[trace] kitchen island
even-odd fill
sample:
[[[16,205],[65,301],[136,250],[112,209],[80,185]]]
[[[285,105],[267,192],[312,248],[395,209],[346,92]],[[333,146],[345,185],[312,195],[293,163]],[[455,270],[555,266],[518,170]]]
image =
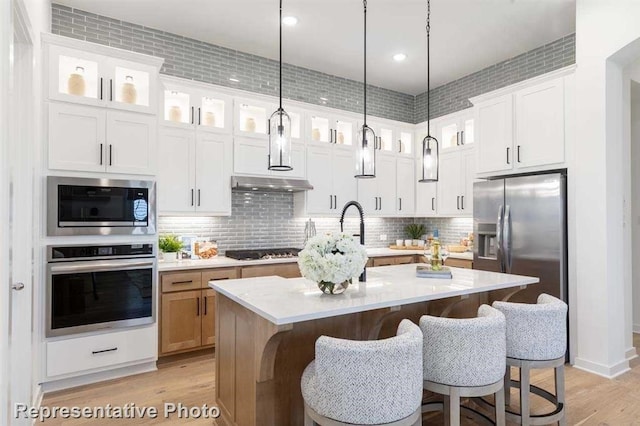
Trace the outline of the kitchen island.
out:
[[[262,277],[210,282],[209,286],[217,292],[216,303],[216,401],[221,411],[220,424],[244,426],[249,425],[303,425],[303,404],[300,388],[300,378],[304,369],[314,357],[316,339],[322,335],[358,340],[376,339],[393,335],[399,321],[406,317],[416,322],[426,313],[446,316],[455,304],[471,295],[484,294],[492,290],[511,289],[515,292],[539,281],[537,278],[466,269],[452,268],[453,280],[415,278],[415,264],[371,268],[367,269],[367,283],[353,283],[343,295],[323,295],[314,283],[303,278]],[[437,313],[430,309],[430,303],[446,299],[450,303]]]

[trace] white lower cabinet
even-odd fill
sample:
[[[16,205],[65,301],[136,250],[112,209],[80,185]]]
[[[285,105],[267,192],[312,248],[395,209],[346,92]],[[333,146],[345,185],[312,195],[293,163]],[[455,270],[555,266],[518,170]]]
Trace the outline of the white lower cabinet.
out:
[[[151,175],[155,174],[155,159],[157,124],[155,116],[132,112],[108,110],[104,108],[66,103],[51,102],[47,105],[49,110],[48,119],[48,165],[50,169],[61,170]]]
[[[231,215],[231,191],[230,184],[232,161],[232,144],[230,135],[181,129],[170,127],[162,127],[160,131],[158,185],[158,210],[160,214],[179,214],[194,213],[216,215]]]
[[[405,215],[409,216],[415,214],[415,189],[417,185],[415,175],[415,163],[413,159],[409,158],[397,158],[396,183],[396,196],[398,201],[396,213],[401,216]]]
[[[353,149],[349,148],[338,147],[327,144],[327,146],[315,145],[309,145],[306,156],[307,166],[307,178],[314,188],[313,190],[296,193],[294,199],[297,214],[305,216],[310,215],[319,215],[332,216],[339,215],[345,203],[352,200],[356,200],[358,191],[356,179],[354,177],[355,170]]]
[[[292,143],[291,154],[291,163],[293,170],[284,172],[282,171],[272,171],[268,170],[268,139],[264,138],[237,136],[234,137],[234,145],[233,164],[234,174],[241,175],[255,175],[302,179],[306,177],[305,156],[305,148],[303,143]]]
[[[151,326],[137,329],[47,342],[46,347],[46,375],[51,378],[88,372],[95,370],[121,366],[138,362],[157,360],[157,326]]]
[[[441,216],[467,216],[471,217],[473,214],[473,184],[476,172],[476,160],[474,151],[469,149],[452,152],[442,153],[440,156],[440,161],[439,180],[437,184],[437,213]],[[421,207],[423,209],[428,206],[429,201],[423,199]]]

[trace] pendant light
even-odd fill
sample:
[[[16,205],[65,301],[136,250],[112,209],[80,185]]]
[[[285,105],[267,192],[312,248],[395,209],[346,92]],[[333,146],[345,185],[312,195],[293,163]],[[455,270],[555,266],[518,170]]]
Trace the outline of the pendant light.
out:
[[[424,183],[433,182],[437,182],[439,178],[439,143],[437,139],[430,134],[430,0],[427,0],[427,22],[426,26],[427,40],[427,127],[427,135],[422,142],[422,178],[418,181]]]
[[[367,125],[367,90],[366,67],[367,63],[366,58],[367,49],[366,44],[367,39],[366,35],[367,25],[367,0],[363,0],[364,12],[364,119],[362,127],[358,130],[356,156],[356,178],[375,178],[375,166],[376,148],[375,143],[376,139],[374,131]]]
[[[279,19],[279,107],[271,116],[269,120],[269,142],[268,169],[276,171],[289,171],[293,170],[291,163],[291,120],[289,116],[282,107],[282,0],[280,0]]]

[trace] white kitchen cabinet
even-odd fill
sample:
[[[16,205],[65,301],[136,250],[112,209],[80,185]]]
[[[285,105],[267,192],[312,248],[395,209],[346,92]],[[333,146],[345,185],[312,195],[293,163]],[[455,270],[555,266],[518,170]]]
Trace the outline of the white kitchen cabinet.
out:
[[[234,174],[241,175],[275,176],[285,178],[304,179],[306,175],[305,146],[301,143],[291,143],[291,164],[294,170],[288,171],[272,171],[268,169],[268,140],[261,139],[250,137],[244,137],[236,136],[234,139],[234,145],[233,166]]]
[[[492,99],[477,104],[475,110],[476,124],[478,169],[479,173],[499,172],[512,169],[513,163],[513,95],[509,94]]]
[[[315,111],[306,114],[307,125],[304,127],[307,134],[304,139],[310,143],[315,144],[330,144],[352,146],[356,144],[358,128],[357,121],[345,116],[330,114]]]
[[[178,129],[164,126],[160,129],[158,184],[158,210],[161,215],[194,213],[212,215],[231,215],[231,194],[230,184],[232,161],[232,136],[208,132],[201,132],[185,129]]]
[[[418,182],[416,184],[416,215],[422,217],[436,216],[438,212],[437,209],[437,182],[424,183]]]
[[[397,129],[396,136],[397,142],[395,151],[401,156],[409,158],[413,158],[415,155],[415,150],[414,133],[413,128],[405,127],[401,127]]]
[[[340,214],[343,207],[346,202],[357,199],[357,184],[354,174],[354,155],[352,150],[339,149],[327,143],[323,146],[313,144],[307,147],[307,179],[315,189],[295,194],[296,214],[304,216],[314,215],[335,216]]]
[[[392,156],[378,156],[376,160],[376,178],[357,179],[358,191],[358,200],[362,206],[367,216],[395,216],[397,203],[396,192],[396,158]]]
[[[415,189],[417,185],[415,175],[415,163],[413,159],[405,158],[398,158],[396,166],[396,194],[397,200],[396,213],[400,216],[412,216],[415,212]]]
[[[475,139],[474,128],[474,122],[473,109],[466,110],[438,118],[436,124],[436,132],[435,136],[440,143],[441,151],[444,152],[451,149],[455,149],[473,144]]]
[[[515,95],[516,114],[515,119],[516,128],[515,137],[515,160],[514,164],[516,168],[538,166],[564,162],[564,137],[565,131],[564,108],[564,80],[561,78],[518,91]]]
[[[439,180],[437,184],[437,213],[441,216],[473,216],[473,183],[475,179],[476,169],[476,155],[472,149],[463,150],[447,152],[440,155],[440,161]],[[423,200],[421,208],[424,210],[426,203],[428,208],[428,201]]]
[[[156,120],[154,116],[129,112],[108,110],[103,108],[52,102],[47,105],[49,109],[48,120],[49,135],[48,154],[50,169],[63,170],[151,175],[155,173]]]
[[[254,138],[265,141],[268,140],[268,134],[269,130],[268,123],[269,118],[277,107],[277,104],[243,98],[234,98],[234,135],[248,138]]]
[[[124,51],[90,43],[51,35],[47,35],[44,39],[47,44],[48,70],[48,99],[94,106],[106,106],[110,108],[153,114],[157,112],[157,93],[159,68],[164,60],[144,55]]]

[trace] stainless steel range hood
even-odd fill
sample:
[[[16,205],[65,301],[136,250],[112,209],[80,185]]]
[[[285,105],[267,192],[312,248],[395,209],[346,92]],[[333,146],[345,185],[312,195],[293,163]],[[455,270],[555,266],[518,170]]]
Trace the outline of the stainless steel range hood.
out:
[[[307,180],[301,179],[274,178],[264,177],[236,176],[232,176],[231,181],[231,186],[232,190],[237,191],[287,192],[299,192],[313,189],[313,187]]]

